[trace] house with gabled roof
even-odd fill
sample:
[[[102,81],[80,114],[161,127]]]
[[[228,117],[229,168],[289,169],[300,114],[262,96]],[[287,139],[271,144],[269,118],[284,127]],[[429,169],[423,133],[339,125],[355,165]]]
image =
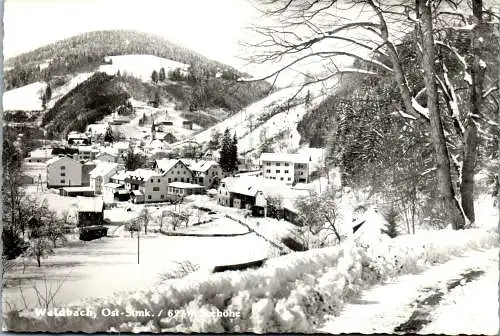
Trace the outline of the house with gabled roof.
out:
[[[125,188],[130,191],[132,201],[135,203],[154,202],[160,202],[166,200],[167,192],[167,184],[164,176],[157,171],[149,169],[136,169],[135,171],[129,172],[129,176],[125,180]]]
[[[159,159],[154,162],[154,169],[160,174],[164,177],[167,183],[178,182],[184,182],[189,183],[193,182],[193,172],[189,168],[182,160],[178,159]]]
[[[119,164],[102,161],[95,160],[96,166],[90,173],[90,186],[94,191],[95,194],[98,195],[102,193],[102,186],[110,181],[110,179],[121,167]]]
[[[217,187],[221,179],[227,177],[230,173],[225,173],[220,166],[218,162],[210,160],[203,160],[181,159],[182,162],[186,164],[193,174],[193,182],[203,186],[208,189],[215,188]]]

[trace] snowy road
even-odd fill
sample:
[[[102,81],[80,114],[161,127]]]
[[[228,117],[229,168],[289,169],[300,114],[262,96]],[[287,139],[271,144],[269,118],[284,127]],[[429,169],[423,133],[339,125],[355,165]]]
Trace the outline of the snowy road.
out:
[[[399,277],[393,281],[365,290],[360,297],[345,306],[339,316],[331,316],[319,331],[321,332],[338,334],[343,333],[434,333],[457,334],[461,333],[474,334],[497,334],[499,329],[498,314],[498,248],[481,251],[469,252],[444,264],[434,266],[419,274],[412,274]]]

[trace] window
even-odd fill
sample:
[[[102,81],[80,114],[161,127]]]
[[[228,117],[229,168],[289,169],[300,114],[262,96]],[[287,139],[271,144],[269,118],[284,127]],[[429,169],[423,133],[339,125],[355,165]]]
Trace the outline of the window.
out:
[[[288,166],[289,166],[289,163],[286,163],[283,165]]]
[[[63,179],[59,181],[61,182],[60,183],[64,184],[65,182],[65,180]]]
[[[285,179],[282,177],[280,177],[280,180],[283,181]]]
[[[292,178],[288,177],[288,181],[291,181],[291,179]]]
[[[268,169],[267,168],[266,173],[271,173],[271,171],[272,170]]]
[[[159,187],[153,187],[153,191],[159,191]]]
[[[65,166],[61,166],[60,168],[61,170],[65,170],[67,168]]]
[[[172,179],[170,178],[168,178],[168,183],[170,183]]]
[[[280,166],[280,163],[278,162],[277,161],[276,166]]]
[[[184,176],[186,173],[186,171],[183,171]]]
[[[184,182],[184,178],[181,178],[181,182]]]
[[[266,161],[265,164],[266,166],[270,166],[271,164],[271,163]]]
[[[289,170],[286,170],[283,172],[288,173],[289,173]]]
[[[276,170],[276,173],[280,173],[280,170]]]
[[[304,172],[300,172],[300,175],[304,175]]]
[[[177,172],[178,176],[180,173],[178,170]]]
[[[151,195],[148,195],[148,199],[151,200],[152,196],[151,198]]]
[[[177,182],[179,180],[176,178],[174,178],[174,182]]]
[[[157,179],[157,182],[160,183],[160,179]]]
[[[201,185],[203,182],[203,177],[199,177],[199,178],[198,180]]]
[[[161,199],[164,199],[164,195],[162,193],[160,196]]]
[[[149,182],[154,183],[154,180],[152,179],[149,180],[151,181]]]

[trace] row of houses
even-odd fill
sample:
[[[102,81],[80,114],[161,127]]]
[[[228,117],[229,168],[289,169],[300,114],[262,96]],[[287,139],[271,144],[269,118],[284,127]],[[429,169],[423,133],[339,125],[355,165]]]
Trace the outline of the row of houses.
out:
[[[137,169],[133,171],[125,171],[124,165],[120,163],[96,160],[90,162],[82,163],[70,157],[62,156],[47,161],[47,187],[52,188],[61,188],[61,194],[70,196],[91,194],[96,195],[103,195],[108,202],[121,196],[130,193],[135,202],[157,202],[166,200],[168,194],[175,194],[183,196],[195,193],[201,193],[206,190],[217,186],[219,181],[227,176],[222,170],[218,163],[214,161],[200,161],[177,159],[164,159],[156,160],[152,169]]]

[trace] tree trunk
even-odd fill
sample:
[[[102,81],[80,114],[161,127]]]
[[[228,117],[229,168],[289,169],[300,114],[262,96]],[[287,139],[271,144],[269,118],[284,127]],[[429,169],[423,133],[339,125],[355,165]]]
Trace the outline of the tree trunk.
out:
[[[438,182],[438,189],[440,193],[441,203],[444,212],[447,216],[449,222],[455,230],[464,228],[465,222],[458,202],[455,198],[450,171],[450,162],[441,118],[438,103],[438,97],[435,76],[435,47],[433,35],[433,26],[432,19],[431,2],[424,0],[418,0],[418,8],[421,16],[422,54],[422,64],[424,72],[424,78],[427,95],[427,107],[429,111],[431,131],[431,139],[434,145]]]
[[[38,267],[41,267],[41,257],[42,256],[38,255],[36,257]]]
[[[471,71],[470,104],[470,112],[467,116],[465,123],[463,165],[461,175],[462,178],[460,187],[462,207],[465,215],[470,222],[474,223],[475,219],[474,204],[474,171],[476,163],[478,142],[477,135],[477,128],[472,117],[480,115],[481,111],[480,109],[483,101],[482,94],[484,70],[480,67],[481,47],[478,39],[483,28],[482,11],[482,0],[477,0],[473,2],[473,14],[477,25],[472,29],[471,36],[471,50],[472,54],[470,67]]]
[[[464,214],[471,223],[474,223],[475,219],[474,202],[474,171],[476,164],[478,140],[477,133],[477,128],[474,122],[471,118],[468,118],[465,125],[464,142],[464,147],[463,162],[461,176],[461,182],[460,186],[461,200],[462,207]]]

